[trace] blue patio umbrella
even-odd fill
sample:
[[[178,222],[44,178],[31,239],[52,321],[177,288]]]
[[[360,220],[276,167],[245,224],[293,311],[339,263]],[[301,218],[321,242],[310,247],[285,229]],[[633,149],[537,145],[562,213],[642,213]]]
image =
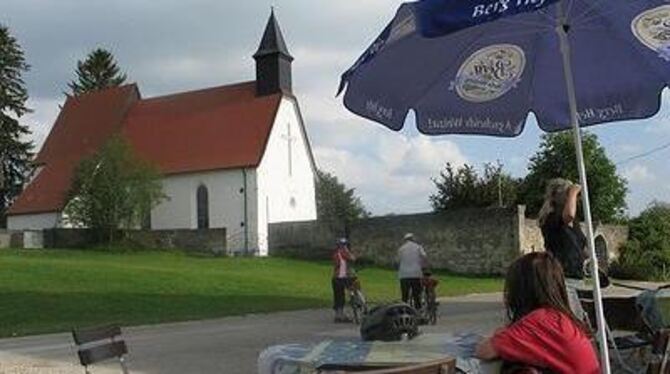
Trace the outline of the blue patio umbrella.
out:
[[[661,93],[670,79],[670,2],[661,0],[422,0],[403,4],[393,19],[374,42],[342,77],[340,92],[346,89],[344,104],[350,111],[397,131],[401,129],[410,110],[414,111],[418,130],[426,135],[467,134],[513,137],[520,134],[531,111],[536,116],[539,126],[547,132],[573,129],[578,162],[589,249],[593,274],[598,274],[586,174],[579,128],[609,122],[650,117],[659,111]],[[594,277],[599,347],[607,347],[599,281]],[[603,372],[609,372],[608,349],[600,349]]]

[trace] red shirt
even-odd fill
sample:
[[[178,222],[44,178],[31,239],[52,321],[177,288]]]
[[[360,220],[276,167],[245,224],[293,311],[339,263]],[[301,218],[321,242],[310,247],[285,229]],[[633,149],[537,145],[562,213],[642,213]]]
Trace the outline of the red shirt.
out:
[[[600,373],[598,359],[593,346],[586,334],[567,316],[558,311],[548,308],[540,308],[528,314],[518,321],[499,331],[492,338],[492,345],[500,357],[506,361],[526,364],[540,368],[547,368],[557,373],[564,374],[593,374]]]
[[[350,251],[347,248],[339,247],[335,249],[332,257],[334,266],[333,273],[333,278],[346,278],[349,276],[348,271],[348,262],[353,260],[354,258]]]

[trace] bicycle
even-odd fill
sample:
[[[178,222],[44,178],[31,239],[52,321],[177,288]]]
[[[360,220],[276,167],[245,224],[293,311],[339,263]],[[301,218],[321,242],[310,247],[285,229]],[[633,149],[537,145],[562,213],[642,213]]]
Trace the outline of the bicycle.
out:
[[[424,272],[423,278],[421,278],[421,283],[420,300],[421,306],[418,308],[414,305],[413,298],[410,298],[410,305],[417,310],[421,323],[434,325],[437,323],[439,302],[437,300],[437,296],[435,290],[439,281],[431,277],[431,272]]]
[[[427,324],[435,325],[437,323],[439,302],[437,300],[435,289],[437,286],[437,281],[431,278],[422,278],[422,288],[421,297],[422,307],[420,312]]]
[[[358,277],[354,272],[351,276],[347,286],[347,290],[349,297],[349,306],[351,309],[352,321],[356,324],[360,324],[363,318],[368,312],[368,306],[366,298],[362,290],[360,282]]]

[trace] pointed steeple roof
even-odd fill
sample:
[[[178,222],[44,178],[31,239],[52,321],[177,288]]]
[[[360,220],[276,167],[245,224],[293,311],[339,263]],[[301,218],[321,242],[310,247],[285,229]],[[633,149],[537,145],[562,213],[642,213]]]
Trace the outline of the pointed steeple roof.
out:
[[[257,59],[258,58],[274,54],[279,54],[283,55],[293,61],[293,57],[289,53],[280,28],[274,14],[274,9],[272,9],[271,14],[268,20],[260,45],[253,57]]]

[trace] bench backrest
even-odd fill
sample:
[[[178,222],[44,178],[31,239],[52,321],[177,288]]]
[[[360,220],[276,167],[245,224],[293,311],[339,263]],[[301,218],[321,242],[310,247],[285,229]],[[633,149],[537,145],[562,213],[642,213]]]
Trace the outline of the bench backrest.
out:
[[[117,326],[105,326],[85,329],[72,329],[73,340],[77,346],[77,352],[81,365],[85,367],[86,373],[88,373],[88,366],[103,361],[114,358],[118,359],[123,373],[127,374],[128,370],[125,364],[124,357],[128,352],[125,342],[119,338],[121,335],[121,329]]]

